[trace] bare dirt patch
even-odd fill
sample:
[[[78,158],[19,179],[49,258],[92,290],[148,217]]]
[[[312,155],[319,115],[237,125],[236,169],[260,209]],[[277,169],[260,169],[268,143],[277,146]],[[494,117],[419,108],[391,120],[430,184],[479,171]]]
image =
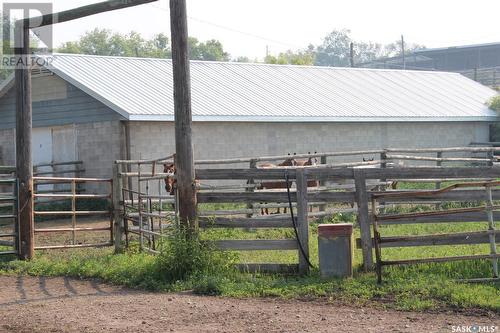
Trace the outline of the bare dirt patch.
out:
[[[322,302],[287,301],[271,299],[233,299],[216,297],[198,296],[187,293],[177,294],[145,292],[116,287],[100,283],[94,280],[84,281],[66,278],[22,277],[0,276],[0,332],[220,332],[452,332],[452,325],[493,325],[500,326],[500,317],[492,313],[488,316],[468,315],[453,313],[415,313],[373,308],[360,308]]]

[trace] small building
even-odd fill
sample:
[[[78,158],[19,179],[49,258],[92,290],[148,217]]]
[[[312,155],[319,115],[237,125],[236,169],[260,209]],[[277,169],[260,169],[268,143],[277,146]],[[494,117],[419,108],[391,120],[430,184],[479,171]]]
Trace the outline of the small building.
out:
[[[407,54],[404,59],[400,56],[387,58],[383,58],[360,64],[360,67],[369,68],[377,68],[402,69],[404,60],[407,69],[461,72],[469,70],[496,67],[500,67],[500,43],[486,43],[482,44],[478,44],[455,46],[437,48],[419,49]]]
[[[500,86],[500,43],[486,43],[479,44],[434,48],[416,50],[403,56],[392,57],[376,59],[365,63],[359,63],[357,67],[370,68],[399,69],[437,71],[447,71],[460,73],[474,80],[491,87],[496,87]]]
[[[488,141],[490,124],[498,117],[485,104],[496,92],[456,73],[373,69],[345,68],[192,61],[191,66],[194,151],[196,159],[210,159],[285,154],[289,152],[340,151],[375,149],[390,147],[431,147],[464,146],[474,141]],[[114,159],[141,159],[161,157],[174,153],[174,114],[171,60],[155,59],[56,54],[50,64],[33,72],[33,151],[35,163],[54,161],[83,160],[86,176],[110,176]],[[15,93],[11,77],[0,85],[0,164],[13,164],[15,157]]]

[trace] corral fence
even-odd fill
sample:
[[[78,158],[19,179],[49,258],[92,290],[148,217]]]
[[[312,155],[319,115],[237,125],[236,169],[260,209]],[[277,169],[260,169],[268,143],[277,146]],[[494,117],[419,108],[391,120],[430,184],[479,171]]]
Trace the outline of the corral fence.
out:
[[[395,200],[382,195],[401,192],[394,189],[399,182],[414,183],[434,183],[437,190],[443,182],[486,181],[500,177],[500,168],[495,167],[498,158],[493,154],[500,148],[486,147],[454,147],[450,148],[408,149],[390,149],[274,156],[217,160],[196,160],[196,170],[199,225],[202,229],[219,228],[241,228],[251,232],[255,229],[266,228],[290,228],[295,231],[295,237],[288,239],[229,239],[215,241],[220,249],[240,251],[273,250],[296,250],[298,254],[298,264],[252,263],[242,263],[241,267],[249,271],[296,272],[308,272],[309,219],[326,217],[345,212],[356,213],[361,236],[357,243],[363,254],[364,269],[368,270],[374,266],[372,255],[375,241],[370,233],[375,213],[370,208],[371,200],[378,195],[377,210],[383,213],[385,208],[406,205],[425,204],[440,208],[441,203],[474,200],[466,195],[477,193],[469,190],[456,190],[454,196],[442,194],[432,198],[419,195],[419,191],[413,191],[416,197],[403,200]],[[120,208],[121,220],[120,233],[124,232],[128,243],[130,236],[138,236],[141,248],[151,252],[157,252],[157,245],[176,221],[175,197],[164,190],[166,177],[173,179],[176,175],[163,173],[163,163],[172,163],[173,155],[155,160],[117,161],[115,168],[115,182],[119,185],[115,191],[115,206]],[[281,161],[290,158],[320,158],[320,164],[302,167],[281,167],[259,166],[259,162]],[[224,165],[249,163],[250,168],[226,168]],[[291,218],[290,211],[281,213],[280,209],[287,208],[291,205],[296,219]],[[262,214],[265,209],[279,209],[276,214]],[[266,183],[280,184],[266,190]],[[289,181],[289,194],[285,185],[285,176]],[[442,221],[451,221],[452,217]]]
[[[36,237],[35,250],[50,249],[114,246],[113,184],[112,179],[100,178],[50,177],[37,176],[33,178],[34,182],[34,190],[33,194],[34,204],[34,217],[40,219],[63,219],[59,226],[39,227],[40,222],[36,220],[34,232]],[[105,188],[105,192],[80,194],[77,186],[90,183],[104,184],[100,188]],[[100,225],[96,226],[92,225],[81,226],[79,219],[83,218],[88,219],[92,217],[106,218],[109,222],[107,226]],[[47,185],[65,185],[67,190],[58,189],[37,191],[37,189]],[[47,234],[55,237],[42,237]],[[69,234],[69,237],[63,236]]]
[[[495,218],[500,217],[498,213],[500,206],[494,204],[493,193],[497,194],[500,181],[477,181],[453,184],[444,188],[430,191],[417,191],[372,193],[371,198],[371,207],[373,231],[374,236],[373,241],[376,257],[376,269],[379,283],[382,281],[382,267],[390,265],[404,265],[422,263],[482,259],[492,259],[493,280],[498,278],[498,260],[500,256],[497,252],[496,245],[496,236],[500,231],[495,229]],[[485,243],[490,245],[490,254],[422,258],[398,260],[382,260],[382,248],[431,246],[440,245],[476,245]],[[483,221],[487,219],[487,227],[482,231],[428,235],[418,235],[414,236],[408,235],[382,237],[379,226],[387,225],[445,223],[474,222]],[[425,211],[418,213],[392,214],[380,214],[377,205],[380,200],[410,201],[415,200],[436,200],[440,200],[476,202],[481,203],[486,202],[473,207]],[[489,277],[475,280],[489,280]]]
[[[176,176],[172,173],[163,172],[165,163],[173,163],[173,155],[162,158],[146,160],[126,160],[116,161],[113,171],[113,178],[116,185],[114,189],[114,204],[116,211],[117,234],[116,249],[121,250],[122,233],[127,247],[131,238],[138,237],[140,249],[152,253],[158,253],[158,248],[163,238],[168,237],[167,231],[172,229],[176,220],[176,195],[168,194],[165,188],[165,178]]]
[[[10,166],[0,166],[0,235],[0,255],[14,255],[18,253],[18,213],[18,181],[15,172],[15,168]]]

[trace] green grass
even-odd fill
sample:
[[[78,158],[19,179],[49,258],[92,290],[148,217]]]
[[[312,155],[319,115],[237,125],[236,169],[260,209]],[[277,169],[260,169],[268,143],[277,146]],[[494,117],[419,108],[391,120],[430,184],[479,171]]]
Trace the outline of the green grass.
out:
[[[111,249],[91,249],[57,250],[37,252],[36,257],[30,262],[18,261],[11,257],[0,257],[0,274],[20,274],[40,276],[68,276],[78,278],[97,278],[110,283],[154,291],[173,291],[192,290],[196,293],[237,297],[317,298],[354,304],[373,304],[405,310],[456,309],[480,309],[500,312],[500,283],[468,284],[457,280],[462,279],[492,276],[491,262],[486,260],[414,265],[405,267],[384,267],[383,272],[384,282],[380,285],[376,283],[375,273],[363,273],[361,269],[362,256],[360,250],[354,250],[354,274],[353,278],[324,280],[319,277],[318,264],[317,225],[321,223],[356,222],[356,214],[337,214],[330,219],[312,223],[310,229],[310,251],[313,268],[308,277],[240,273],[234,269],[233,264],[238,262],[267,263],[297,263],[297,251],[270,251],[226,252],[216,251],[207,244],[206,240],[229,239],[277,239],[294,238],[293,229],[268,229],[249,232],[243,229],[214,229],[202,231],[199,240],[188,242],[178,240],[165,245],[161,255],[155,256],[139,252],[137,243],[133,243],[125,253],[113,254]],[[383,259],[390,260],[490,253],[488,244],[480,245],[468,245],[382,249]],[[488,223],[457,223],[384,226],[380,228],[382,236],[439,234],[447,233],[486,230]],[[434,209],[428,205],[409,205],[386,209],[386,213],[407,213]],[[246,208],[245,204],[201,204],[199,210],[213,210]],[[415,188],[432,189],[435,184],[400,183],[398,188],[405,189]],[[441,206],[446,209],[477,205],[481,203],[448,203]],[[359,229],[355,228],[355,238],[359,237]],[[172,209],[169,204],[163,209]]]
[[[470,284],[459,282],[455,279],[491,276],[491,261],[471,261],[384,268],[384,283],[378,286],[374,273],[364,273],[360,270],[361,254],[359,250],[355,251],[354,261],[356,269],[353,278],[324,280],[319,277],[317,250],[317,223],[312,223],[310,249],[314,268],[308,277],[238,273],[231,267],[234,262],[270,262],[297,263],[297,251],[220,252],[200,245],[206,243],[198,242],[193,244],[177,243],[164,250],[162,255],[154,256],[138,252],[136,243],[125,253],[114,255],[111,249],[94,249],[38,252],[35,259],[29,262],[4,260],[0,262],[0,274],[23,274],[40,276],[69,276],[77,278],[98,278],[110,283],[149,290],[162,291],[192,290],[197,293],[241,297],[320,298],[352,304],[363,304],[372,303],[404,310],[422,310],[446,308],[461,309],[481,309],[500,312],[500,283]],[[423,247],[396,249],[383,249],[383,257],[388,259],[487,253],[488,245],[464,246]],[[382,228],[383,235],[440,233],[485,229],[485,223],[460,223],[411,226],[391,226]],[[293,237],[293,231],[281,229],[262,230],[251,232],[235,229],[214,229],[202,232],[201,239],[276,239]],[[358,237],[359,231],[355,229]]]

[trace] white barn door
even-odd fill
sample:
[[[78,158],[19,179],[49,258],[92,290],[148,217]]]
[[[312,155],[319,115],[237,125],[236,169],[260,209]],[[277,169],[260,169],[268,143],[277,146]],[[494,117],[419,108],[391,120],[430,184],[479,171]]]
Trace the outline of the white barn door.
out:
[[[32,157],[34,166],[40,164],[51,163],[53,154],[52,137],[52,128],[33,128],[32,135]],[[37,191],[49,191],[53,189],[53,185],[37,185]],[[52,171],[51,167],[39,167],[35,168],[36,173],[43,172],[48,172]]]
[[[33,128],[32,137],[32,152],[33,164],[35,165],[43,163],[51,163],[53,154],[52,145],[52,128]]]

